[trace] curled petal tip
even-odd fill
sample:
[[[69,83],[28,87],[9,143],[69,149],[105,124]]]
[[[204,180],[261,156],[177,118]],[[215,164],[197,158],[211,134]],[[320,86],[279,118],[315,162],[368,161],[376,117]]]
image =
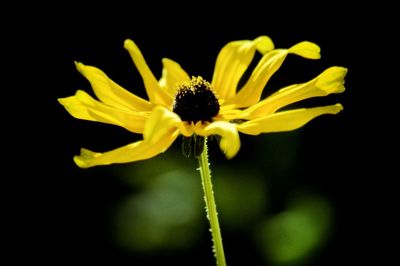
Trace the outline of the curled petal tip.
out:
[[[124,42],[124,48],[127,49],[129,48],[127,47],[135,46],[135,42],[134,44],[133,40],[129,39],[126,39]]]
[[[75,155],[73,158],[74,161],[77,166],[81,168],[88,168],[94,165],[92,162],[93,160],[101,155],[101,153],[94,152],[84,148],[81,148],[80,153],[80,155]]]
[[[258,37],[255,41],[257,49],[260,53],[264,54],[269,51],[273,49],[274,49],[274,45],[270,37],[264,35],[259,37]]]
[[[223,148],[221,143],[221,149],[223,149],[224,154],[227,159],[231,159],[236,156],[240,148],[240,146],[233,148]]]
[[[86,151],[88,150],[82,149],[81,150],[81,154],[79,155],[75,155],[73,158],[74,161],[77,166],[81,168],[89,168],[90,166],[90,164],[89,166],[84,158],[89,156],[88,155],[87,153],[86,155]]]
[[[320,76],[316,84],[316,86],[324,90],[329,93],[340,93],[344,91],[345,91],[344,82],[345,84],[345,75],[346,77],[348,71],[347,68],[335,66],[336,67],[331,67],[325,70]]]
[[[344,109],[343,105],[339,103],[338,103],[336,104],[335,105],[336,113],[338,113]]]
[[[347,75],[348,69],[344,67],[338,66],[334,66],[329,69],[331,69],[337,73],[337,75],[342,77],[343,78]]]
[[[80,156],[77,155],[73,157],[73,159],[76,165],[81,168],[89,168],[89,166],[82,160],[81,160]]]
[[[321,57],[320,52],[320,48],[317,44],[307,41],[303,41],[289,48],[289,52],[292,53],[296,54],[305,58],[312,59],[320,59]]]
[[[133,53],[137,54],[138,52],[140,55],[140,51],[138,47],[133,40],[129,39],[126,39],[124,42],[124,47],[129,53]]]

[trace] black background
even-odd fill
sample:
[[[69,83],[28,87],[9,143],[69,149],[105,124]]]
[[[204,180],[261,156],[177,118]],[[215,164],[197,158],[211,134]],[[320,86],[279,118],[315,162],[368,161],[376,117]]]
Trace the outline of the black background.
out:
[[[192,258],[200,264],[210,264],[209,259],[201,260],[203,254],[209,252],[208,241],[198,250],[184,254],[179,259],[163,254],[158,258],[131,257],[117,250],[108,240],[108,235],[98,233],[104,226],[107,207],[124,193],[124,187],[107,176],[107,169],[89,170],[94,177],[101,178],[97,182],[72,163],[72,157],[82,147],[98,147],[103,150],[127,143],[128,135],[105,143],[103,138],[117,131],[95,124],[72,119],[57,102],[57,98],[72,95],[78,87],[88,91],[88,85],[73,66],[75,60],[94,65],[112,74],[113,79],[129,87],[141,86],[140,78],[123,47],[123,42],[127,37],[135,40],[152,68],[161,69],[161,58],[168,57],[180,62],[189,73],[199,73],[210,78],[218,50],[230,40],[255,38],[260,35],[269,35],[277,47],[286,47],[303,40],[311,40],[322,48],[322,60],[308,64],[314,74],[330,65],[341,65],[350,69],[346,81],[346,92],[330,100],[344,104],[345,110],[334,119],[321,123],[323,134],[328,132],[328,123],[334,130],[327,139],[320,138],[317,124],[307,131],[306,145],[310,145],[307,155],[316,160],[312,167],[316,173],[323,171],[330,173],[323,181],[315,174],[306,182],[313,182],[333,198],[339,211],[336,237],[314,265],[358,264],[375,259],[382,263],[390,253],[390,245],[381,238],[384,228],[392,228],[384,221],[389,220],[387,210],[389,198],[382,204],[385,186],[387,174],[379,164],[381,157],[391,157],[385,153],[378,153],[385,117],[378,115],[376,109],[381,109],[383,84],[380,73],[387,70],[380,61],[380,52],[391,46],[390,37],[391,18],[378,8],[364,7],[353,11],[343,4],[305,11],[284,3],[279,7],[248,5],[217,9],[213,6],[195,7],[186,6],[184,11],[155,4],[145,7],[123,7],[113,10],[106,8],[100,12],[78,6],[49,7],[52,12],[34,12],[24,15],[17,8],[10,11],[16,14],[11,21],[2,22],[7,27],[3,41],[3,71],[2,124],[4,153],[1,183],[2,215],[1,239],[6,260],[50,263],[54,265],[79,262],[140,265],[154,263],[160,259],[180,266],[187,259]],[[297,60],[289,60],[286,73],[293,80],[308,72],[308,68],[292,74],[290,66],[297,70]],[[245,149],[236,162],[250,154]],[[236,261],[230,265],[245,265],[243,261]],[[324,163],[323,155],[333,163]],[[377,14],[385,16],[378,21]]]

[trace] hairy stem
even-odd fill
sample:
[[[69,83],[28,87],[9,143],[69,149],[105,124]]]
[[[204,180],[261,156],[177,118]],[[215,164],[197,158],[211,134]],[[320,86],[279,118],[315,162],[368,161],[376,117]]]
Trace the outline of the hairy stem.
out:
[[[211,178],[211,174],[209,166],[208,156],[207,137],[204,140],[204,149],[200,156],[198,156],[199,163],[203,189],[206,206],[207,217],[210,223],[213,243],[213,251],[216,258],[217,266],[226,266],[224,251],[222,241],[221,233],[218,219],[218,215],[215,202],[214,195]]]

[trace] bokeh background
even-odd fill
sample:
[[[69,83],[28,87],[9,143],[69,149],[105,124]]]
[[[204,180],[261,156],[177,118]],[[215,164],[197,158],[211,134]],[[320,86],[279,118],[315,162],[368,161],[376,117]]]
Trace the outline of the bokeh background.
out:
[[[375,171],[369,154],[375,144],[364,141],[375,129],[369,127],[370,110],[364,109],[367,97],[373,95],[372,67],[372,39],[380,37],[381,31],[373,29],[368,12],[354,21],[354,12],[340,6],[329,7],[330,12],[299,13],[295,16],[284,13],[284,8],[237,8],[233,11],[208,8],[195,12],[190,8],[184,12],[158,9],[120,7],[117,13],[110,11],[99,13],[76,6],[60,6],[49,12],[42,12],[29,16],[19,27],[7,30],[3,65],[7,66],[6,78],[11,81],[4,86],[3,145],[7,147],[2,171],[2,220],[1,233],[3,258],[16,264],[27,261],[53,265],[78,263],[117,265],[214,265],[208,221],[206,220],[200,179],[195,159],[182,157],[179,140],[165,153],[149,160],[129,164],[80,169],[71,160],[82,146],[97,151],[106,151],[140,139],[119,127],[73,119],[57,102],[57,98],[70,96],[79,88],[91,93],[90,85],[74,67],[74,60],[100,68],[119,84],[138,95],[146,96],[140,76],[123,46],[124,39],[131,38],[137,43],[155,75],[160,78],[163,56],[175,60],[189,73],[211,80],[216,57],[220,49],[229,41],[267,35],[271,37],[276,47],[287,48],[303,40],[315,41],[321,48],[322,59],[315,61],[290,55],[266,86],[264,97],[286,85],[308,81],[328,67],[335,65],[348,67],[345,93],[300,102],[291,107],[342,103],[345,109],[336,116],[321,116],[296,131],[252,136],[241,135],[242,147],[238,155],[231,160],[226,160],[213,139],[209,144],[217,204],[228,265],[358,265],[375,257],[381,263],[387,256],[379,255],[380,247],[386,247],[387,243],[376,241],[378,223],[386,215],[376,201],[380,198],[379,175],[372,179],[367,177]]]

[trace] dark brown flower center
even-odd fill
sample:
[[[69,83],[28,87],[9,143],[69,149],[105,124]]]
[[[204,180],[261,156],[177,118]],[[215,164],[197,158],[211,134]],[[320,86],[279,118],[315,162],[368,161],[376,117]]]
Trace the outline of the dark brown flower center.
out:
[[[191,81],[180,84],[178,88],[177,93],[174,100],[172,109],[175,113],[179,115],[182,121],[193,122],[195,123],[199,121],[211,121],[213,117],[219,113],[220,107],[218,100],[215,95],[211,88],[211,84],[200,77],[192,77]]]

